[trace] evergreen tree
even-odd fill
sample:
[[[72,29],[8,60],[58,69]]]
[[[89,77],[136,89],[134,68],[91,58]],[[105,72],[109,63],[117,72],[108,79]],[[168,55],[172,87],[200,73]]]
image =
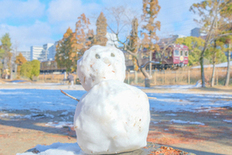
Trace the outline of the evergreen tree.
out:
[[[2,71],[6,71],[6,69],[11,70],[11,63],[12,53],[10,52],[11,50],[11,46],[12,46],[10,37],[8,33],[7,33],[1,38],[1,42],[2,44],[0,48],[0,59],[3,64],[1,65],[1,69]]]
[[[56,54],[55,59],[57,63],[58,67],[65,67],[67,71],[71,71],[71,72],[76,70],[76,61],[78,60],[77,47],[78,46],[77,44],[76,33],[71,30],[69,27],[63,36],[62,40],[60,40],[56,46]]]
[[[101,12],[97,20],[96,24],[97,28],[96,33],[95,44],[103,46],[106,46],[107,40],[106,36],[107,32],[107,21],[103,13],[104,12]]]
[[[21,54],[23,53],[19,53],[18,57],[17,55],[16,58],[15,62],[17,65],[17,75],[19,76],[20,75],[20,71],[22,64],[26,63],[27,62],[26,58]]]

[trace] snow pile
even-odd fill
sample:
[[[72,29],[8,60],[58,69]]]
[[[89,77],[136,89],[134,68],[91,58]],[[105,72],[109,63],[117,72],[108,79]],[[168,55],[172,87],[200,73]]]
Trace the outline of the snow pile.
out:
[[[124,81],[125,77],[125,68],[126,70],[125,64],[125,60],[123,52],[118,49],[114,47],[107,47],[96,45],[85,51],[85,52],[82,58],[78,60],[77,66],[77,70],[79,78],[84,89],[88,91],[95,85],[104,80],[118,80],[122,82]]]
[[[144,147],[147,143],[146,142],[147,136],[149,129],[150,117],[149,104],[148,99],[145,93],[140,90],[136,88],[116,80],[106,80],[93,87],[80,101],[77,106],[76,111],[74,118],[74,129],[76,130],[77,138],[77,142],[84,152],[89,153],[106,154],[113,153],[130,151]]]
[[[49,126],[56,128],[71,127],[69,128],[73,127],[73,122],[58,122],[54,121],[56,122],[49,122],[46,124],[44,125]]]
[[[177,120],[173,119],[169,122],[173,123],[182,124],[188,124],[201,125],[206,125],[204,123],[198,122],[193,122],[189,121]]]
[[[45,146],[47,145],[37,145],[34,150],[37,150],[35,151],[40,153],[36,153],[38,155],[85,155],[81,150],[77,143],[61,143],[57,142],[59,143],[54,143],[51,145]],[[35,155],[35,153],[30,152],[25,152],[27,153],[18,153],[15,155]]]
[[[197,81],[195,85],[168,85],[158,86],[154,86],[154,88],[160,88],[175,89],[187,89],[198,88],[202,87],[201,81],[199,81],[201,80]]]
[[[218,68],[223,68],[227,67],[227,62],[223,62],[225,63],[216,64],[215,67]],[[204,65],[204,68],[213,68],[213,65]],[[191,67],[194,69],[195,68],[201,68],[201,66],[200,66]],[[231,68],[232,61],[230,61],[230,66]]]

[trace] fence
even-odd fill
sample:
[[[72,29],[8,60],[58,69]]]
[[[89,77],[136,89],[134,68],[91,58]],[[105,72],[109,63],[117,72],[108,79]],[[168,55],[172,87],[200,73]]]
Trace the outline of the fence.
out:
[[[197,81],[201,79],[201,73],[199,69],[180,69],[178,70],[161,70],[163,71],[156,70],[152,72],[151,86],[160,85],[181,85],[196,84]],[[144,86],[145,80],[145,79],[141,72],[127,72],[125,82],[129,84]],[[215,85],[224,85],[227,71],[226,68],[217,68],[215,74]],[[212,69],[208,68],[210,69],[205,69],[205,78],[206,84],[211,85]],[[230,77],[232,78],[232,72],[230,72]],[[232,84],[232,80],[231,78],[230,80],[230,84]]]
[[[40,74],[37,79],[37,81],[41,82],[50,83],[63,83],[64,81],[64,79],[67,79],[67,74],[65,78],[65,76],[65,74]],[[76,74],[72,74],[74,77],[74,81],[76,84],[76,79],[78,78]]]
[[[194,84],[199,80],[201,79],[201,73],[199,69],[180,69],[178,70],[161,70],[163,71],[156,70],[152,72],[151,86],[160,85],[183,85]],[[125,83],[136,85],[144,86],[145,80],[145,79],[141,72],[134,72],[130,71],[132,72],[126,72],[126,76]],[[41,82],[52,83],[62,83],[65,78],[65,74],[40,74],[37,80]],[[227,71],[226,68],[217,68],[215,74],[215,85],[224,85]],[[207,68],[209,69],[205,69],[205,79],[207,85],[211,84],[212,70],[211,68]],[[230,75],[231,79],[230,80],[230,85],[232,85],[232,72],[231,70]],[[71,74],[74,76],[75,82],[78,77],[76,74]]]

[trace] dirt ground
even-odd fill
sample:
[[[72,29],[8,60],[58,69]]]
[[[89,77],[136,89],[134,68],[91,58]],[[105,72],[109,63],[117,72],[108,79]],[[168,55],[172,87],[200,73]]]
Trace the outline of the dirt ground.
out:
[[[147,140],[150,142],[173,147],[188,152],[194,153],[198,155],[210,155],[223,154],[232,155],[232,123],[224,122],[225,119],[232,120],[232,107],[223,107],[221,108],[216,108],[210,111],[197,113],[187,112],[178,112],[174,113],[168,112],[155,112],[151,111],[151,119],[149,135]],[[43,117],[33,120],[29,119],[25,119],[0,118],[0,155],[14,155],[17,153],[22,153],[29,149],[34,147],[38,144],[45,145],[49,145],[56,142],[67,143],[72,143],[76,142],[75,133],[71,127],[57,128],[51,127],[44,125],[48,122],[53,121],[61,121],[61,115],[62,111],[53,112],[51,111],[46,111],[46,113],[54,115],[54,118]],[[34,85],[19,85],[1,84],[0,88],[18,88],[49,89],[68,89],[68,86],[54,86]],[[204,89],[192,89],[187,92],[190,93],[199,93],[199,94],[211,92],[212,93],[225,93],[232,94],[232,89],[222,88],[208,88]],[[196,122],[197,121],[205,124],[206,125],[183,124],[171,123],[172,119]],[[0,111],[0,115],[6,112],[11,114],[25,115],[31,114],[30,111],[25,110],[23,111]],[[177,90],[161,89],[157,90],[149,89],[144,89],[145,92],[173,93]],[[73,89],[84,89],[79,86]],[[71,116],[68,121],[73,121]],[[72,113],[67,115],[73,115]]]

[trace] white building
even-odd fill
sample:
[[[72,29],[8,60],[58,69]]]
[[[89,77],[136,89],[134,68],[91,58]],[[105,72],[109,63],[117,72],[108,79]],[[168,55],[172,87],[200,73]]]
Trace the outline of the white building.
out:
[[[46,43],[48,44],[44,44],[43,46],[31,46],[30,57],[30,59],[31,61],[36,59],[37,60],[41,61],[54,60],[56,52],[55,49],[55,45],[52,43]]]
[[[42,55],[43,47],[41,46],[31,46],[30,57],[30,61],[35,60],[40,60],[40,62],[43,58],[43,53]]]
[[[44,44],[43,47],[42,56],[43,54],[43,61],[50,60],[54,60],[56,52],[55,49],[55,45],[52,43],[46,43],[48,44]]]
[[[119,43],[118,43],[116,35],[112,33],[108,33],[107,31],[106,37],[108,40],[106,44],[106,46],[114,46],[118,47],[119,45]]]
[[[31,52],[29,51],[17,51],[17,55],[19,55],[20,52],[23,56],[24,56],[27,61],[30,61],[31,59]]]

